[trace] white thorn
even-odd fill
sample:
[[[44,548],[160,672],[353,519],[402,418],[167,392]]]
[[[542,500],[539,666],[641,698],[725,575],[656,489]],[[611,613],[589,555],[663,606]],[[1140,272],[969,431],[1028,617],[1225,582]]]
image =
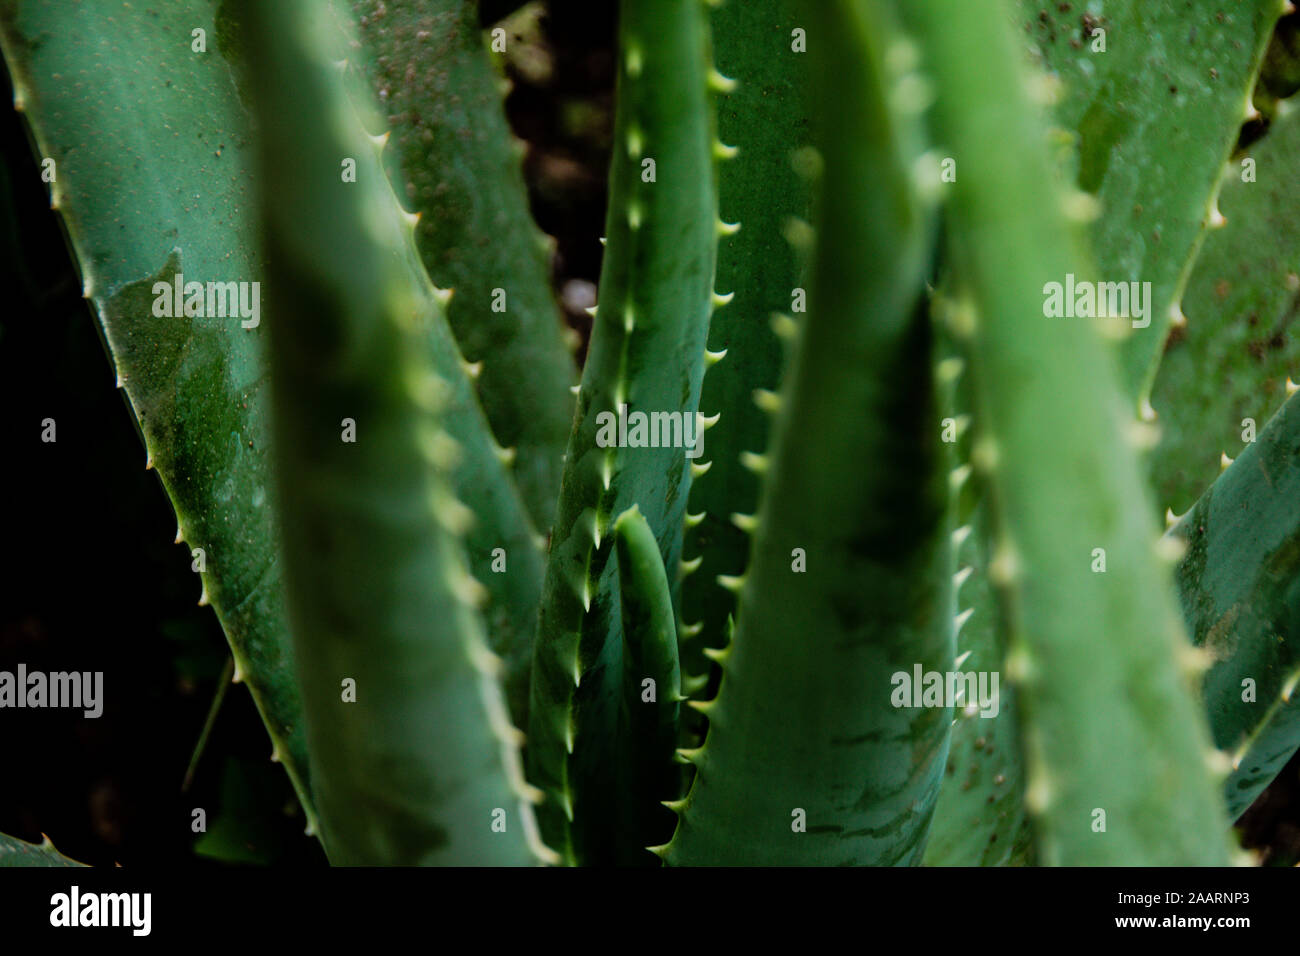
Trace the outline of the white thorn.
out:
[[[1063,202],[1063,209],[1066,217],[1078,223],[1087,224],[1096,221],[1102,214],[1102,205],[1093,194],[1079,190],[1074,190],[1067,194]]]
[[[759,524],[759,518],[755,515],[748,515],[734,512],[731,516],[731,522],[739,529],[747,533],[751,533],[755,531]]]
[[[771,325],[774,333],[785,342],[793,341],[797,336],[799,325],[793,317],[782,313],[773,313],[771,320]]]
[[[726,94],[732,92],[738,84],[734,79],[724,76],[714,68],[711,68],[708,75],[708,82],[709,88],[715,92]]]
[[[739,148],[733,145],[728,145],[715,140],[713,147],[713,155],[716,160],[725,161],[733,159],[739,152]]]

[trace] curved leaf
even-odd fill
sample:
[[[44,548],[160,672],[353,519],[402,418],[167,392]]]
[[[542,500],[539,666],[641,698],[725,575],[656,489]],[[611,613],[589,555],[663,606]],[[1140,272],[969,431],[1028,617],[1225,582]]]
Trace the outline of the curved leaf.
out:
[[[1300,746],[1300,535],[1300,401],[1293,397],[1169,533],[1186,541],[1189,550],[1176,571],[1183,606],[1194,641],[1211,656],[1202,689],[1216,745],[1232,754],[1233,770],[1225,784],[1229,815],[1235,820],[1267,786]]]
[[[371,88],[382,97],[382,111],[393,134],[394,157],[400,157],[405,206],[421,214],[415,238],[427,271],[435,284],[456,291],[447,308],[448,320],[466,360],[483,364],[476,378],[477,393],[498,443],[515,450],[513,475],[536,526],[546,531],[554,518],[564,451],[573,418],[576,366],[562,335],[564,328],[550,289],[548,260],[551,244],[532,222],[516,149],[501,106],[500,79],[489,62],[474,0],[352,0]]]
[[[9,867],[81,867],[85,865],[65,857],[57,851],[49,837],[44,837],[42,844],[32,844],[4,834],[0,834],[0,868]]]
[[[1115,362],[1099,333],[1087,320],[1046,317],[1043,289],[1071,274],[1090,275],[1054,179],[1043,126],[1034,112],[1013,36],[1004,20],[962,0],[928,0],[923,4],[900,4],[920,41],[925,69],[934,81],[933,126],[940,154],[955,156],[958,170],[947,205],[958,275],[968,282],[974,303],[955,312],[953,326],[970,343],[976,404],[974,461],[993,491],[992,576],[1006,605],[1010,638],[1006,676],[1016,682],[1027,779],[1026,798],[1042,863],[1050,864],[1226,865],[1229,859],[1228,827],[1208,764],[1212,757],[1203,716],[1193,700],[1186,664],[1190,655],[1176,609],[1166,558],[1160,557]]]
[[[1205,232],[1213,223],[1223,170],[1251,106],[1250,97],[1270,35],[1285,5],[1279,0],[1253,0],[1219,5],[1170,0],[1111,0],[1104,5],[1062,4],[1018,0],[1016,25],[1063,87],[1054,114],[1074,138],[1070,154],[1079,189],[1097,196],[1102,210],[1089,231],[1100,281],[1150,283],[1148,326],[1133,327],[1121,350],[1121,381],[1136,413],[1147,402],[1172,319]]]
[[[546,573],[534,660],[528,749],[531,777],[548,795],[538,814],[546,840],[572,862],[608,862],[616,844],[617,779],[611,779],[622,671],[622,644],[610,529],[615,518],[636,503],[653,531],[672,582],[679,566],[685,506],[695,464],[682,445],[688,433],[700,442],[697,414],[711,301],[717,233],[708,78],[708,31],[704,8],[697,0],[622,0],[620,23],[620,69],[605,253],[595,322],[566,459],[562,491]],[[643,444],[621,443],[611,426],[624,410],[630,414],[677,416],[677,437],[652,444],[643,427]]]
[[[928,212],[914,194],[909,172],[920,150],[917,118],[893,116],[888,105],[896,88],[916,81],[885,68],[890,26],[871,0],[811,0],[802,8],[822,99],[834,92],[846,107],[819,132],[825,172],[807,317],[781,397],[750,567],[744,577],[735,637],[718,656],[723,674],[716,699],[700,706],[710,723],[704,745],[686,755],[697,770],[671,842],[659,850],[670,865],[891,865],[917,862],[941,781],[952,711],[895,701],[898,673],[947,671],[953,658],[952,564],[946,513],[948,496],[938,434],[929,320],[924,308],[924,283],[932,241]]]
[[[288,591],[325,850],[335,864],[432,864],[525,865],[543,860],[520,762],[518,732],[511,728],[475,601],[481,589],[469,576],[461,538],[468,515],[450,491],[449,475],[461,448],[442,429],[440,414],[454,390],[435,370],[431,329],[444,320],[437,296],[417,257],[410,220],[395,199],[372,138],[349,101],[336,59],[344,37],[337,22],[297,0],[269,4],[242,0],[261,151],[278,484]],[[344,418],[356,421],[356,442],[345,441],[339,427]],[[354,183],[339,174],[344,157],[357,161]]]
[[[232,76],[227,32],[207,0],[185,0],[160,6],[20,0],[0,6],[0,41],[14,82],[16,103],[28,118],[39,153],[54,162],[51,204],[60,211],[111,356],[147,448],[147,454],[174,506],[187,552],[177,557],[202,570],[201,602],[211,602],[229,639],[239,678],[247,684],[312,826],[305,738],[282,596],[275,521],[270,505],[269,424],[261,348],[265,326],[228,308],[225,315],[184,315],[158,315],[155,282],[254,283],[262,277],[253,228],[248,124]]]

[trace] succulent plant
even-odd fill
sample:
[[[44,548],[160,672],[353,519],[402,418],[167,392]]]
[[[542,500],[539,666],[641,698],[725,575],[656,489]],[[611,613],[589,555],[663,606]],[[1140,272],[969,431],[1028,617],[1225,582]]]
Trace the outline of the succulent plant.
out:
[[[616,106],[599,299],[580,375],[547,280],[548,241],[532,221],[493,61],[509,32],[482,33],[473,0],[177,1],[162,8],[13,0],[0,13],[0,45],[60,213],[116,370],[212,605],[304,812],[332,864],[1221,865],[1239,857],[1230,827],[1300,745],[1300,423],[1288,322],[1300,282],[1286,51],[1267,51],[1284,3],[1244,0],[1217,14],[1172,0],[1115,0],[1101,16],[1063,4],[874,0],[620,0]],[[52,848],[0,837],[0,863],[67,864]],[[1154,492],[1186,512],[1161,535]],[[1268,129],[1238,142],[1245,121]]]

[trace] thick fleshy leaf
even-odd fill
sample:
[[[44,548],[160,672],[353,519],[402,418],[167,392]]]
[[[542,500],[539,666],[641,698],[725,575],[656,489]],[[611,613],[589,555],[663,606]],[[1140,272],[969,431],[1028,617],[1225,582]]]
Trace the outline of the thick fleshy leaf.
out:
[[[970,302],[958,302],[950,315],[955,334],[969,343],[975,400],[973,463],[992,489],[991,576],[1008,610],[1009,644],[1006,677],[1016,682],[1026,775],[1026,808],[1032,816],[1039,861],[1048,865],[1225,865],[1229,859],[1228,826],[1211,772],[1209,735],[1185,666],[1190,653],[1175,604],[1168,556],[1160,553],[1114,357],[1091,320],[1045,317],[1043,289],[1050,282],[1090,275],[1051,166],[1045,129],[1028,94],[1029,82],[1008,23],[965,0],[928,0],[923,4],[899,3],[921,47],[922,68],[934,82],[933,126],[938,154],[956,158],[957,178],[946,188],[955,273],[970,291]]]
[[[1170,533],[1189,545],[1177,573],[1184,611],[1195,642],[1209,654],[1203,692],[1216,745],[1231,755],[1233,769],[1225,785],[1229,814],[1234,820],[1264,790],[1300,745],[1300,506],[1300,398],[1292,398]]]
[[[680,672],[675,618],[668,581],[655,536],[635,505],[613,523],[619,578],[619,598],[623,640],[623,683],[620,711],[619,773],[625,776],[620,788],[626,802],[620,807],[619,863],[626,865],[658,865],[658,861],[644,848],[666,841],[671,835],[675,819],[662,802],[678,798],[679,766],[675,759],[681,699]]]
[[[1183,299],[1188,324],[1170,337],[1151,400],[1158,417],[1160,440],[1149,461],[1158,504],[1182,514],[1221,472],[1221,454],[1233,459],[1256,437],[1285,394],[1287,378],[1300,380],[1300,330],[1295,303],[1300,292],[1300,166],[1294,160],[1300,149],[1300,103],[1285,100],[1268,132],[1231,166],[1220,196],[1220,208],[1228,219],[1225,226],[1207,236]]]
[[[622,641],[611,525],[616,518],[635,503],[652,529],[672,584],[681,558],[684,513],[698,447],[707,455],[707,433],[700,436],[697,414],[711,304],[717,234],[712,141],[707,18],[699,0],[623,0],[620,14],[618,103],[611,168],[607,237],[596,317],[566,458],[562,492],[548,561],[533,668],[528,749],[530,778],[548,794],[538,813],[546,841],[572,862],[595,863],[611,860],[616,845],[617,779],[610,774],[622,685]],[[640,419],[640,439],[630,429]]]
[[[345,73],[336,66],[344,38],[341,22],[301,0],[239,3],[251,52],[247,60],[256,110],[268,279],[277,494],[282,516],[286,576],[323,844],[334,864],[528,865],[543,859],[520,762],[519,733],[511,726],[476,601],[482,589],[469,576],[462,535],[470,515],[451,492],[450,477],[462,447],[443,430],[441,414],[454,405],[455,390],[434,355],[435,329],[445,321],[438,296],[417,258],[410,219],[399,206],[384,171],[375,140],[347,95]],[[355,182],[339,174],[343,158],[355,159]],[[341,421],[356,425],[355,441],[346,440]]]
[[[894,116],[888,104],[917,77],[885,53],[896,33],[874,0],[810,1],[799,10],[811,36],[808,56],[822,102],[835,95],[844,107],[817,132],[825,169],[808,311],[778,406],[750,568],[744,574],[735,636],[718,658],[723,673],[716,698],[700,707],[710,723],[703,746],[688,755],[697,771],[671,842],[660,851],[669,865],[892,865],[918,862],[942,775],[952,714],[946,705],[924,707],[909,693],[900,701],[897,676],[948,671],[953,657],[952,561],[947,521],[948,484],[940,446],[930,327],[923,290],[932,244],[931,213],[915,194],[910,172],[919,155],[920,125],[917,115]]]
[[[499,77],[489,60],[475,0],[352,0],[366,71],[393,139],[391,157],[400,161],[401,199],[407,208],[422,215],[415,234],[423,262],[434,284],[456,292],[446,308],[450,324],[465,359],[482,365],[476,379],[477,393],[498,443],[515,451],[512,472],[536,526],[546,532],[554,518],[564,451],[572,423],[574,403],[570,388],[578,378],[550,286],[547,266],[551,244],[532,222],[516,149],[503,112]]]
[[[685,556],[702,561],[682,583],[682,618],[698,635],[682,643],[683,663],[690,674],[699,674],[707,664],[701,650],[725,643],[728,619],[736,613],[736,595],[717,583],[718,575],[739,576],[748,562],[751,539],[733,520],[733,514],[753,515],[759,500],[760,479],[741,462],[745,453],[760,454],[768,448],[771,416],[753,401],[755,390],[777,390],[786,354],[772,319],[803,308],[802,257],[790,239],[792,225],[806,229],[811,214],[809,173],[796,174],[796,158],[811,162],[806,148],[810,141],[806,58],[790,49],[796,19],[785,0],[750,0],[720,4],[712,13],[716,67],[734,86],[718,99],[718,138],[735,153],[718,165],[719,212],[728,229],[740,228],[718,244],[717,289],[734,298],[711,318],[708,349],[723,358],[706,370],[700,404],[703,415],[722,415],[708,433],[709,470],[692,483],[690,506],[694,525],[686,531]]]
[[[85,865],[69,859],[58,852],[47,836],[42,844],[32,844],[4,834],[0,834],[0,868],[7,867],[81,867]]]
[[[1217,222],[1215,210],[1223,169],[1250,109],[1251,94],[1267,42],[1285,4],[1279,0],[1245,0],[1217,5],[1181,0],[1109,0],[1104,5],[1044,3],[1039,0],[1016,0],[1017,31],[1061,82],[1054,115],[1072,138],[1068,164],[1080,190],[1095,196],[1101,208],[1089,231],[1099,281],[1150,283],[1141,327],[1132,327],[1121,349],[1121,381],[1136,413],[1144,404],[1197,249],[1207,229]]]
[[[150,467],[155,468],[177,512],[181,559],[196,569],[195,594],[213,605],[229,640],[239,675],[248,686],[311,822],[305,739],[284,607],[270,498],[269,430],[258,281],[261,275],[249,205],[252,191],[248,123],[232,75],[230,33],[207,0],[180,0],[160,6],[20,0],[0,10],[0,44],[14,82],[16,103],[28,118],[40,156],[52,162],[51,200],[64,219],[88,297],[96,312],[117,373],[143,435]],[[184,302],[158,293],[179,283],[243,283],[243,299],[221,302],[209,293],[200,315],[186,315]]]

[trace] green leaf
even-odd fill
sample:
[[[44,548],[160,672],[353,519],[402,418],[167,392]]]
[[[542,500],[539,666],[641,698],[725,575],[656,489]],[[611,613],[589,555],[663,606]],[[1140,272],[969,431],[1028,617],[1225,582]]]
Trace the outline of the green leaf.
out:
[[[520,726],[526,725],[533,638],[543,575],[542,538],[537,534],[505,465],[514,453],[508,453],[494,440],[468,374],[468,368],[443,318],[428,325],[436,373],[452,387],[443,416],[448,433],[461,447],[460,457],[451,473],[454,491],[476,517],[464,536],[472,575],[487,588],[491,600],[485,611],[490,648],[504,660],[503,683],[513,719]],[[362,73],[350,63],[344,75],[349,94],[367,129],[382,129],[383,123]],[[225,40],[232,51],[243,49],[239,20],[228,15],[223,19]],[[347,49],[355,49],[355,26],[343,15],[336,22],[347,37]],[[242,58],[236,62],[242,76]],[[381,146],[381,155],[393,156]]]
[[[1300,169],[1294,159],[1300,149],[1300,103],[1285,100],[1267,134],[1231,167],[1219,200],[1228,224],[1207,237],[1183,299],[1188,325],[1170,338],[1152,398],[1162,438],[1149,462],[1158,503],[1182,514],[1219,475],[1221,454],[1235,457],[1262,428],[1285,394],[1288,375],[1300,379],[1300,337],[1295,330],[1295,300],[1300,287]],[[1251,159],[1254,170],[1242,163]],[[1253,182],[1242,178],[1253,172]]]
[[[58,852],[47,836],[41,844],[32,844],[4,834],[0,834],[0,868],[9,867],[82,867],[86,865],[69,859]]]
[[[299,0],[268,4],[247,0],[239,4],[253,52],[247,59],[258,120],[268,281],[278,486],[289,597],[323,842],[333,864],[525,865],[543,860],[521,767],[518,732],[511,728],[476,603],[481,589],[469,576],[461,537],[469,516],[448,483],[461,447],[442,430],[441,416],[454,389],[436,370],[434,331],[444,319],[437,296],[417,257],[410,220],[391,191],[375,141],[349,101],[337,59],[344,38],[337,21]],[[357,441],[342,441],[340,420],[357,422]],[[345,156],[356,160],[355,183],[339,174]]]
[[[477,392],[497,441],[516,452],[512,473],[537,527],[548,530],[555,515],[564,449],[572,424],[574,401],[569,389],[577,379],[574,360],[562,336],[563,325],[551,293],[548,270],[552,243],[533,224],[519,162],[519,152],[503,113],[500,78],[490,64],[479,25],[478,4],[472,0],[353,0],[368,78],[381,104],[402,171],[403,204],[422,215],[415,236],[426,270],[437,285],[456,290],[447,308],[448,321],[467,360],[483,364],[476,380]]]
[[[723,675],[717,697],[701,707],[710,722],[704,745],[688,756],[697,772],[663,859],[671,865],[891,865],[917,862],[941,781],[951,716],[950,708],[895,704],[896,675],[950,670],[953,652],[952,564],[928,322],[923,287],[933,245],[928,213],[914,194],[910,172],[920,150],[917,116],[893,116],[888,105],[897,91],[918,80],[886,53],[895,34],[871,0],[812,0],[801,9],[822,102],[833,94],[842,107],[819,133],[825,171],[807,320],[780,401],[750,567],[745,574],[735,638],[719,656]]]
[[[964,690],[965,702],[956,706],[944,776],[924,852],[924,866],[977,866],[1022,865],[1028,862],[1033,842],[1024,808],[1024,772],[1015,689],[1005,678],[1007,624],[989,575],[990,553],[988,489],[974,474],[971,461],[974,408],[969,352],[953,339],[945,323],[937,321],[938,351],[946,356],[935,368],[945,418],[941,425],[952,474],[953,547],[957,570],[954,580],[957,607],[955,672],[976,676],[975,696]],[[954,305],[954,299],[942,286],[931,298],[931,317],[941,320]],[[988,675],[987,697],[979,697],[979,675]],[[996,690],[991,683],[993,674],[999,675]],[[987,704],[996,699],[996,711]]]
[[[709,471],[692,483],[689,511],[698,523],[687,529],[684,553],[702,562],[682,583],[682,617],[700,636],[681,645],[689,673],[699,673],[707,663],[701,652],[704,647],[719,647],[725,639],[727,619],[736,613],[736,595],[717,584],[717,575],[741,575],[748,561],[751,538],[732,521],[733,513],[754,514],[759,498],[759,478],[741,463],[744,453],[761,453],[769,446],[770,416],[753,402],[755,389],[777,390],[786,354],[772,324],[773,315],[791,313],[795,288],[803,288],[801,257],[787,237],[791,219],[802,223],[811,216],[809,178],[795,174],[795,151],[809,144],[806,57],[791,50],[791,31],[797,23],[785,0],[750,0],[720,4],[712,14],[716,68],[736,85],[718,100],[718,138],[737,152],[718,166],[719,208],[722,220],[740,230],[719,242],[716,286],[735,298],[712,316],[709,332],[709,350],[726,356],[706,370],[700,404],[704,415],[722,414],[708,434]]]
[[[623,641],[623,682],[620,711],[620,773],[624,775],[620,791],[630,799],[620,807],[622,819],[617,850],[622,865],[657,865],[657,861],[645,847],[665,842],[672,834],[674,817],[661,802],[678,797],[679,767],[675,759],[681,696],[676,626],[668,582],[655,536],[635,505],[614,521]]]
[[[281,591],[275,523],[270,504],[269,426],[261,350],[265,326],[235,313],[227,317],[158,317],[154,282],[172,283],[181,272],[187,282],[250,282],[261,278],[249,206],[252,187],[248,124],[232,78],[227,32],[205,0],[181,0],[161,6],[80,4],[19,0],[0,7],[0,42],[14,83],[16,104],[29,121],[39,157],[53,160],[52,205],[60,211],[115,368],[155,468],[177,512],[179,536],[186,548],[176,559],[198,564],[194,549],[203,549],[202,602],[211,602],[228,637],[239,675],[248,686],[312,825],[305,738]],[[207,52],[194,52],[196,30],[203,30]]]
[[[1182,603],[1195,643],[1209,654],[1202,691],[1217,747],[1231,754],[1233,769],[1225,784],[1229,816],[1235,820],[1268,785],[1300,746],[1300,573],[1300,399],[1291,398],[1257,438],[1168,533],[1187,542],[1188,549],[1176,572]]]
[[[1110,350],[1088,320],[1045,318],[1043,286],[1072,274],[1089,276],[1052,173],[1044,130],[1032,106],[1014,38],[1003,19],[963,0],[928,0],[923,4],[899,4],[914,28],[936,96],[932,112],[937,152],[957,159],[958,176],[946,195],[956,274],[970,287],[972,300],[952,309],[951,325],[971,349],[975,405],[973,462],[992,488],[991,575],[1008,611],[1009,645],[1006,677],[1016,683],[1026,771],[1026,797],[1041,862],[1051,865],[1224,865],[1229,861],[1228,827],[1210,770],[1209,735],[1181,664],[1188,655],[1165,559],[1157,554],[1157,540],[1131,434],[1131,419]]]
[[[1100,281],[1150,283],[1148,327],[1134,328],[1122,347],[1122,383],[1135,411],[1146,402],[1167,335],[1200,242],[1212,224],[1224,166],[1238,138],[1268,39],[1285,4],[1279,0],[1252,0],[1215,6],[1178,0],[1111,0],[1103,5],[1042,3],[1037,0],[1016,0],[1016,27],[1062,84],[1054,115],[1073,138],[1069,164],[1078,187],[1101,201],[1090,235]],[[1105,52],[1093,51],[1102,38],[1097,29],[1104,31]]]
[[[1025,864],[1029,852],[1031,836],[1024,808],[1024,769],[1020,746],[1016,688],[1005,680],[1006,630],[994,587],[988,577],[990,561],[987,510],[982,497],[973,507],[962,508],[962,524],[956,531],[958,631],[954,670],[963,674],[998,676],[997,693],[990,695],[996,706],[977,698],[956,706],[944,777],[922,861],[928,866],[992,866]]]
[[[608,862],[616,844],[617,780],[612,774],[619,698],[622,691],[622,651],[611,525],[630,505],[637,504],[655,535],[671,581],[680,563],[684,512],[694,463],[680,445],[688,433],[698,438],[697,414],[712,293],[717,231],[708,79],[708,25],[699,0],[622,0],[618,98],[600,298],[566,460],[562,491],[547,568],[534,661],[528,750],[531,779],[548,794],[538,813],[544,838],[571,862]],[[630,413],[675,415],[680,420],[676,447],[619,446],[610,426],[624,404]],[[603,425],[612,446],[598,444]]]
[[[514,724],[526,727],[535,628],[544,572],[541,536],[536,531],[507,465],[518,460],[518,449],[504,450],[492,433],[471,379],[476,370],[467,364],[442,312],[428,327],[435,372],[451,388],[441,415],[448,434],[461,448],[451,472],[452,490],[474,516],[463,536],[472,576],[488,590],[489,602],[483,609],[490,649],[503,659],[502,681]],[[376,107],[365,76],[350,63],[344,74],[350,99],[367,130],[382,129],[385,121]],[[419,241],[421,225],[429,220],[421,208],[415,217],[402,213],[414,227],[418,249],[427,262],[429,245]],[[402,183],[389,145],[380,144],[380,155],[389,169],[390,183]],[[505,340],[517,338],[513,330],[498,329],[502,355],[516,355],[520,344],[507,345]],[[567,428],[572,402],[565,385],[560,403]],[[350,38],[356,27],[345,15],[339,15],[340,26]],[[453,306],[458,296],[436,291],[444,308]],[[417,265],[411,269],[421,284],[428,284]],[[434,210],[435,216],[456,218],[460,214]],[[539,421],[547,416],[534,408]],[[533,373],[520,371],[521,379]],[[349,38],[349,50],[357,44]]]

